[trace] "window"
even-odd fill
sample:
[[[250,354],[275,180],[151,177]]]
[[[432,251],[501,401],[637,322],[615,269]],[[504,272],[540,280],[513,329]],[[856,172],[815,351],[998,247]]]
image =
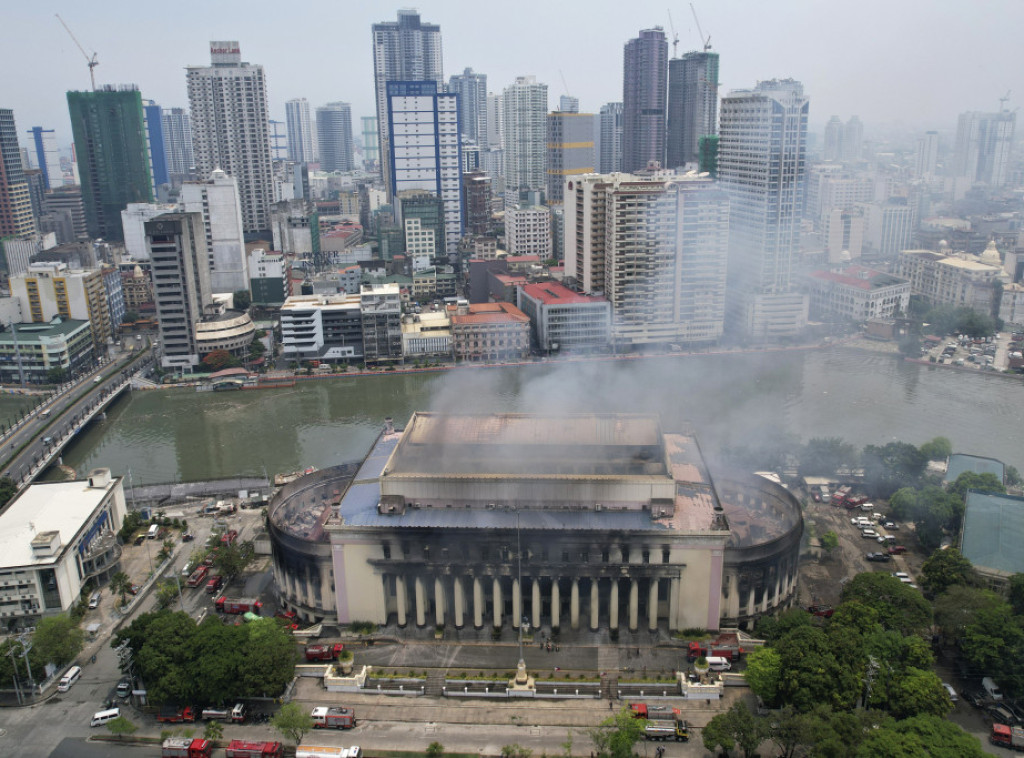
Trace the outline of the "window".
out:
[[[642,551],[642,564],[650,564],[650,552],[647,548]]]
[[[391,560],[391,547],[389,543],[384,543],[382,547],[383,551],[383,556],[385,560]]]

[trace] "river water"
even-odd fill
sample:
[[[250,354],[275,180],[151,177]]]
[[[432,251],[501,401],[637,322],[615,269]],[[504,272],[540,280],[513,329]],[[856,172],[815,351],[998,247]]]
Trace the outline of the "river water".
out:
[[[320,468],[364,456],[388,415],[400,426],[417,410],[460,412],[658,412],[665,430],[696,430],[707,458],[726,446],[771,444],[789,438],[840,437],[859,446],[900,440],[918,444],[939,435],[951,438],[957,451],[994,457],[1024,469],[1024,384],[1016,379],[905,362],[896,356],[840,347],[819,350],[652,358],[629,361],[565,362],[508,367],[474,367],[442,372],[373,376],[302,382],[290,388],[222,393],[198,393],[188,390],[135,391],[117,402],[104,420],[93,425],[67,449],[63,461],[82,474],[103,465],[139,484],[279,473],[313,465]]]

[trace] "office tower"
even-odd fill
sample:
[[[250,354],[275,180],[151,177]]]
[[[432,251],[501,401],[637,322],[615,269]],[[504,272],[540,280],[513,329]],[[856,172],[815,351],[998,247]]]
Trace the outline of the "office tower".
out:
[[[486,150],[489,146],[488,136],[487,75],[473,72],[472,68],[466,68],[462,74],[457,74],[450,77],[448,91],[459,95],[459,119],[462,136],[474,141],[481,150]]]
[[[614,102],[605,104],[600,110],[600,152],[598,160],[598,172],[603,173],[612,173],[622,171],[622,159],[623,103]]]
[[[623,84],[623,171],[632,172],[646,168],[650,160],[665,165],[665,148],[668,45],[662,27],[641,31],[639,36],[627,42],[624,49]]]
[[[841,154],[843,160],[852,162],[860,160],[863,149],[863,125],[858,116],[853,115],[848,120],[844,126],[842,132],[842,147]]]
[[[920,178],[927,178],[934,177],[937,166],[937,160],[939,136],[937,131],[927,131],[917,142],[917,147],[915,163],[915,177]]]
[[[204,225],[210,284],[213,292],[226,293],[249,289],[249,280],[238,188],[235,179],[220,170],[214,170],[207,181],[193,181],[182,183],[179,200],[181,210],[187,213],[200,213]]]
[[[123,240],[120,212],[130,203],[153,202],[154,196],[141,95],[134,86],[123,86],[118,89],[108,86],[100,90],[84,92],[68,92],[67,96],[89,237],[118,241]]]
[[[502,149],[504,144],[503,134],[504,130],[502,99],[502,94],[488,93],[486,97],[487,127],[487,142],[490,149]]]
[[[161,107],[153,101],[143,99],[143,114],[150,157],[150,164],[154,196],[161,185],[169,184],[169,175],[166,157],[165,138],[163,130],[163,112]]]
[[[13,109],[0,109],[0,237],[28,235],[35,231],[36,227],[32,212],[30,193],[28,183],[25,177],[22,156],[19,147]]]
[[[129,205],[121,212],[126,260],[143,261],[148,260],[148,249],[146,245],[145,230],[145,223],[158,216],[178,210],[177,206],[172,203],[134,203]]]
[[[319,156],[321,171],[350,171],[354,169],[351,115],[351,109],[349,103],[339,102],[332,102],[316,109],[316,128],[318,136]]]
[[[843,132],[843,124],[839,117],[834,115],[830,119],[825,128],[824,140],[822,157],[824,161],[839,161],[842,156]]]
[[[313,138],[313,131],[311,122],[309,104],[306,98],[295,98],[285,102],[287,127],[288,149],[288,160],[300,163],[308,163],[314,161]]]
[[[213,302],[202,213],[169,213],[145,222],[145,233],[153,274],[153,294],[159,326],[162,367],[183,371],[200,363],[195,324],[202,319],[206,308]]]
[[[391,154],[386,160],[392,172],[388,183],[393,192],[389,199],[393,202],[395,197],[408,190],[423,190],[441,199],[443,205],[445,240],[442,249],[451,257],[457,256],[458,242],[462,235],[463,212],[461,184],[462,178],[459,149],[458,95],[440,92],[435,81],[392,82],[387,82],[389,132],[387,140]]]
[[[547,85],[537,83],[535,76],[521,76],[511,85],[506,87],[502,95],[505,182],[506,193],[511,195],[526,191],[543,191],[546,186]]]
[[[536,255],[543,261],[552,257],[551,220],[551,210],[546,206],[514,206],[506,209],[505,216],[505,234],[506,250],[509,256]]]
[[[959,116],[954,155],[954,177],[964,177],[971,183],[983,183],[993,187],[1001,187],[1007,183],[1009,162],[1014,138],[1016,113],[1005,110],[997,113],[966,112]]]
[[[287,160],[287,135],[284,130],[285,122],[269,119],[267,123],[268,127],[268,137],[270,144],[270,153],[272,161],[282,161]]]
[[[731,202],[729,275],[730,291],[729,319],[731,327],[742,333],[766,339],[794,334],[807,323],[807,297],[793,293],[793,259],[799,248],[800,221],[805,179],[808,100],[800,83],[789,79],[759,82],[753,90],[738,90],[723,98],[721,108],[718,177],[721,187],[728,192]]]
[[[188,112],[182,108],[163,109],[163,127],[165,150],[168,171],[172,184],[180,184],[183,178],[190,175],[195,163],[193,154],[191,122]]]
[[[387,163],[390,154],[387,142],[388,122],[387,81],[435,81],[437,93],[444,92],[441,33],[439,25],[423,23],[417,11],[409,9],[400,9],[397,15],[397,21],[373,24],[372,29],[374,61],[374,79],[382,175],[386,184],[390,180],[391,170]]]
[[[700,162],[700,138],[717,134],[719,54],[712,52],[694,52],[669,61],[669,82],[667,110],[666,165],[672,168]]]
[[[81,185],[65,184],[64,186],[48,192],[44,195],[43,202],[44,215],[53,216],[60,227],[70,226],[71,236],[66,239],[59,239],[59,243],[75,241],[89,236],[82,190]]]
[[[490,227],[491,217],[491,179],[484,171],[479,171],[464,172],[462,181],[463,187],[463,205],[465,212],[465,234],[470,235],[479,235],[486,234]]]
[[[374,116],[361,116],[363,151],[363,157],[364,169],[370,170],[379,163],[380,159],[379,146],[379,134],[377,124],[377,118]]]
[[[573,112],[555,112],[548,115],[547,160],[547,203],[552,204],[561,204],[565,180],[570,177],[595,172],[596,168],[594,142],[594,114]]]
[[[602,292],[612,306],[612,341],[617,350],[631,350],[647,344],[708,344],[722,336],[726,305],[726,278],[729,242],[729,199],[710,178],[659,170],[642,176],[623,174],[578,176],[567,182],[564,206],[565,276],[575,280],[581,292]]]
[[[63,174],[60,165],[60,159],[54,130],[49,130],[36,126],[27,132],[32,135],[32,143],[36,160],[36,164],[42,172],[45,189],[54,189],[64,185]]]
[[[559,106],[558,111],[564,113],[579,113],[579,98],[568,95],[561,95],[559,99]]]
[[[187,66],[187,84],[191,112],[195,166],[198,177],[208,177],[218,167],[238,182],[244,230],[247,234],[270,230],[270,206],[273,195],[273,187],[265,75],[262,66],[242,62],[238,41],[213,41],[211,45],[211,66]]]

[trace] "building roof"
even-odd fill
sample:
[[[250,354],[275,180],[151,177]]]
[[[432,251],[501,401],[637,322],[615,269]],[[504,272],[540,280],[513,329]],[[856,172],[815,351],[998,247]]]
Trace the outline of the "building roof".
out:
[[[525,294],[547,305],[558,305],[588,303],[606,302],[603,297],[591,295],[585,295],[574,291],[559,283],[553,282],[527,284],[522,288]]]
[[[106,487],[89,487],[89,480],[36,484],[31,485],[9,504],[0,518],[0,569],[51,563],[55,560],[50,556],[44,558],[34,556],[31,545],[33,538],[45,532],[59,532],[61,545],[66,546],[72,542],[99,505],[120,479],[111,479]]]
[[[469,304],[469,314],[452,315],[452,325],[459,325],[516,322],[529,323],[529,318],[520,310],[510,303],[502,302],[489,303]]]
[[[953,482],[963,473],[969,471],[979,474],[992,473],[1002,482],[1004,481],[1005,465],[996,459],[966,454],[954,454],[949,457],[944,482],[949,483]]]
[[[961,552],[978,569],[1011,574],[1024,572],[1024,541],[1020,537],[1024,532],[1024,497],[969,491],[966,500],[963,530],[961,540]]]
[[[850,287],[868,291],[903,284],[909,284],[908,280],[882,272],[857,265],[851,265],[838,272],[832,271],[813,271],[810,276],[819,280],[830,281]]]
[[[19,343],[38,342],[61,337],[69,337],[89,328],[89,321],[70,319],[62,320],[58,317],[47,323],[21,323],[13,325],[16,332]],[[9,327],[0,332],[0,343],[13,343],[14,339]]]

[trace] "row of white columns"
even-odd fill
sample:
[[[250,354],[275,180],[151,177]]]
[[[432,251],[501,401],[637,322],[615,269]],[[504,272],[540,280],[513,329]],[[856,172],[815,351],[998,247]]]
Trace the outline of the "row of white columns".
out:
[[[489,580],[492,599],[490,620],[494,628],[501,628],[503,622],[504,590],[501,577],[475,577],[453,577],[450,586],[440,577],[433,579],[434,623],[439,626],[446,624],[446,614],[450,606],[456,628],[464,627],[471,600],[473,626],[478,629],[483,628],[486,611],[486,586]],[[423,576],[407,577],[399,574],[396,578],[397,621],[400,627],[408,625],[409,583],[412,582],[414,622],[419,627],[424,627],[428,620],[428,579]],[[648,629],[657,630],[659,615],[659,586],[662,581],[670,582],[669,619],[670,623],[678,617],[679,577],[667,579],[650,578],[647,602]],[[639,603],[640,583],[637,578],[628,579],[628,595],[627,622],[630,632],[639,628]],[[619,629],[620,580],[612,579],[605,607],[608,614],[610,629]],[[570,585],[569,608],[569,623],[572,630],[579,630],[581,618],[580,578],[573,578]],[[523,581],[529,583],[531,596],[531,624],[535,629],[542,625],[541,609],[542,601],[541,579],[529,578]],[[601,605],[599,579],[590,581],[589,628],[595,632],[599,627]],[[518,629],[523,617],[523,590],[517,577],[511,580],[512,602],[511,627]],[[558,580],[552,580],[550,594],[552,614],[550,621],[552,628],[561,626],[561,589]],[[471,582],[471,597],[467,598],[467,582]]]

